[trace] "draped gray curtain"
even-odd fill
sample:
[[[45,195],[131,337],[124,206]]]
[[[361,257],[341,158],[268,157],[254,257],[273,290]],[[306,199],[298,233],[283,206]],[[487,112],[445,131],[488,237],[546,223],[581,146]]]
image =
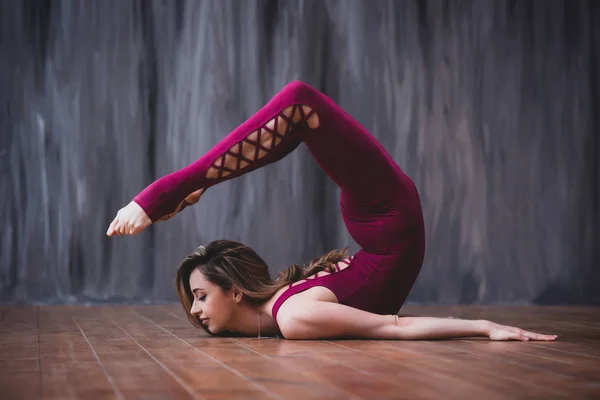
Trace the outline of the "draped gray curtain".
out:
[[[175,300],[174,275],[179,260],[200,244],[222,237],[247,243],[267,260],[274,275],[290,263],[303,263],[333,248],[358,249],[346,232],[339,214],[338,191],[302,146],[278,163],[210,189],[198,204],[166,222],[158,223],[136,237],[107,238],[105,231],[116,212],[152,181],[195,160],[256,111],[290,80],[300,79],[324,91],[374,134],[420,189],[427,230],[427,253],[422,272],[407,301],[426,303],[600,303],[599,233],[600,5],[594,1],[358,1],[248,1],[231,0],[197,1],[0,1],[0,213],[0,300],[23,302],[158,302]]]

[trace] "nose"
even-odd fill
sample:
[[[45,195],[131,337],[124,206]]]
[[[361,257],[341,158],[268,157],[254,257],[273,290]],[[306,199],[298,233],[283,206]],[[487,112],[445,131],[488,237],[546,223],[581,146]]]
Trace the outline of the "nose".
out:
[[[193,302],[190,312],[193,316],[194,315],[198,316],[201,312],[201,310],[196,301]]]

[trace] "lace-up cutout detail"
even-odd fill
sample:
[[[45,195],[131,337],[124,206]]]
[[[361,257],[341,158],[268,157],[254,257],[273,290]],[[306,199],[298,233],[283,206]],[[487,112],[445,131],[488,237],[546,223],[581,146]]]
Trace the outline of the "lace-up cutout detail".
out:
[[[353,258],[353,255],[352,257],[342,260],[341,260],[336,264],[334,266],[337,272],[338,272],[345,268],[349,266]],[[343,264],[343,268],[341,268],[339,264]]]
[[[313,129],[317,128],[319,124],[317,115],[313,109],[306,105],[294,105],[284,108],[280,113],[257,130],[251,133],[242,140],[231,147],[223,154],[216,159],[206,173],[206,178],[211,179],[218,179],[223,178],[235,172],[243,169],[252,163],[266,156],[268,152],[280,144],[284,137],[294,130],[305,128]]]
[[[317,272],[313,275],[301,280],[294,282],[290,283],[289,288],[290,288],[308,281],[313,280],[317,278],[326,276],[331,275],[331,273],[323,270]],[[337,273],[349,267],[354,257],[355,256],[351,256],[351,257],[341,260],[337,263],[332,266],[336,269],[333,273],[333,274]]]
[[[178,213],[187,207],[194,204],[198,202],[200,198],[205,191],[205,188],[201,188],[187,196],[184,200],[181,201],[173,212],[165,215],[156,221],[165,221],[171,218]]]

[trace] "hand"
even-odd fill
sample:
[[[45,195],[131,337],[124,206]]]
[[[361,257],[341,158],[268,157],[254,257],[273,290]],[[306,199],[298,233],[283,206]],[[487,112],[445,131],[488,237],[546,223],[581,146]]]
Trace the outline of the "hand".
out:
[[[110,225],[106,234],[109,236],[113,236],[134,235],[140,232],[152,224],[152,221],[138,204],[133,201],[120,210],[118,212],[115,218]]]
[[[513,340],[520,340],[522,341],[535,340],[549,341],[557,339],[557,335],[548,335],[527,331],[519,328],[497,324],[489,321],[489,326],[487,331],[487,335],[492,341]]]

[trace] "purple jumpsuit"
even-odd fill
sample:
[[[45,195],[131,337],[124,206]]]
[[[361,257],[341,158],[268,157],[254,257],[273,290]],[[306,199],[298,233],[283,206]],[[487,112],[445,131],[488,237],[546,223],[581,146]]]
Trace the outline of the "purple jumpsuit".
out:
[[[297,80],[288,84],[261,109],[233,131],[202,157],[193,163],[152,183],[134,198],[152,221],[168,219],[189,205],[184,199],[190,194],[280,160],[304,142],[320,166],[341,189],[340,201],[342,216],[349,233],[361,248],[353,257],[348,267],[332,274],[307,280],[288,288],[273,305],[273,318],[277,324],[277,312],[284,301],[292,295],[315,286],[327,287],[335,294],[340,304],[379,314],[396,314],[402,306],[416,279],[422,265],[425,251],[424,224],[420,199],[414,183],[398,166],[374,137],[327,96],[308,85]],[[301,114],[301,120],[295,123],[283,114],[283,109],[294,105],[293,115]],[[314,112],[318,115],[319,127],[310,129],[306,122]],[[252,158],[242,154],[242,146],[251,146],[256,150]],[[265,146],[260,140],[261,134],[273,139],[271,146]],[[284,134],[278,133],[278,124],[285,123],[287,128]],[[273,118],[276,124],[272,130],[265,125]],[[301,104],[310,107],[311,111],[305,116]],[[232,156],[236,159],[236,168],[231,168],[230,162]]]

